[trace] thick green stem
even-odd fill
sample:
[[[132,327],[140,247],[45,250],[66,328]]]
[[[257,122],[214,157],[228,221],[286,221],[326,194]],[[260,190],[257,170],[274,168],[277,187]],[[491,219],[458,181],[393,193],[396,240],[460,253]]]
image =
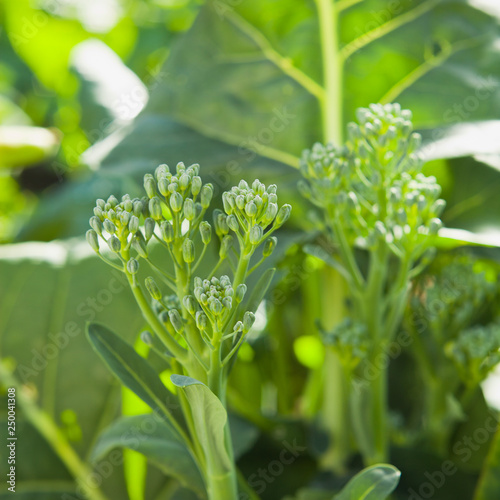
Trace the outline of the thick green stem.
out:
[[[343,63],[339,53],[338,14],[334,7],[333,0],[316,0],[320,25],[321,48],[322,52],[324,86],[326,91],[322,106],[324,136],[325,142],[333,141],[340,145],[342,140],[343,120]]]
[[[387,397],[387,367],[383,364],[375,364],[375,376],[370,382],[369,387],[371,394],[371,420],[373,443],[373,455],[364,457],[366,465],[372,465],[378,463],[385,463],[388,459],[388,427],[387,410],[388,406]],[[382,356],[386,355],[382,351]],[[377,357],[374,362],[377,363]]]
[[[351,429],[349,413],[349,387],[338,355],[327,347],[323,370],[324,374],[323,387],[323,404],[322,421],[324,428],[328,430],[330,437],[329,447],[322,459],[323,466],[341,474],[344,470],[345,463],[351,452],[350,437]],[[335,269],[327,268],[322,272],[324,273],[322,315],[326,328],[331,328],[340,322],[344,315],[344,304],[345,284],[342,277]]]
[[[225,426],[224,433],[225,446],[230,460],[230,469],[221,469],[221,464],[219,464],[215,452],[212,456],[211,450],[207,450],[207,477],[209,500],[237,500],[238,496],[237,479],[237,471],[233,453],[233,445],[228,421]],[[224,369],[221,358],[222,350],[221,338],[224,332],[214,331],[214,336],[212,340],[215,348],[210,355],[210,368],[208,374],[208,386],[221,402],[224,407],[227,407],[226,399],[227,381],[224,375]]]

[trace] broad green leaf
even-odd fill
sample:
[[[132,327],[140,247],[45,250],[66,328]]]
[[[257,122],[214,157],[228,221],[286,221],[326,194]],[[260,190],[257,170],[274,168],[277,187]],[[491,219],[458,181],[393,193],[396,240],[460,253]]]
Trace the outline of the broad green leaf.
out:
[[[488,134],[497,129],[489,124],[500,115],[500,72],[496,64],[500,29],[497,17],[463,0],[403,0],[390,5],[384,0],[368,0],[361,2],[337,2],[338,22],[326,28],[339,31],[338,46],[322,47],[318,7],[326,3],[321,1],[288,0],[241,2],[229,0],[210,0],[204,5],[191,29],[175,43],[162,71],[168,77],[152,89],[149,104],[131,126],[126,126],[94,146],[85,159],[97,172],[91,181],[70,186],[55,199],[54,210],[45,202],[22,237],[39,237],[35,229],[57,224],[58,234],[68,234],[65,219],[84,220],[81,211],[105,191],[123,192],[125,174],[138,183],[143,174],[161,163],[200,162],[203,176],[215,178],[217,186],[225,189],[241,177],[248,179],[260,177],[282,185],[285,175],[293,190],[298,176],[296,170],[302,150],[325,138],[324,117],[334,122],[339,132],[352,119],[356,108],[375,102],[397,101],[414,111],[416,128],[428,131],[427,151],[444,137],[449,137],[446,147],[435,147],[438,156],[456,156],[456,150],[466,142],[453,126],[465,122],[472,128],[476,122],[487,123]],[[344,71],[334,73],[343,76],[330,91],[329,98],[337,103],[333,109],[325,109],[325,71],[320,54],[325,51],[337,57]],[[461,151],[469,154],[492,151],[491,140],[469,141]],[[466,198],[477,194],[473,187],[466,186]]]
[[[86,241],[74,240],[70,242],[34,243],[0,246],[0,357],[11,359],[17,366],[14,376],[32,388],[39,404],[61,428],[80,457],[85,458],[97,434],[119,414],[119,388],[84,336],[85,322],[98,319],[118,328],[126,340],[133,340],[143,323],[133,298],[121,276],[111,270],[88,249]],[[19,441],[17,471],[19,493],[30,490],[29,481],[36,481],[40,487],[51,492],[55,481],[73,481],[66,468],[46,443],[22,415],[18,413],[18,428],[23,439]],[[121,467],[115,467],[111,476],[103,481],[103,489],[121,498],[127,498]],[[4,408],[3,404],[0,416],[1,438],[5,441]],[[0,460],[0,474],[4,474],[7,463]]]
[[[92,458],[96,462],[104,458],[109,452],[118,447],[137,451],[144,455],[155,465],[161,469],[164,473],[177,479],[186,487],[192,489],[203,496],[205,491],[203,480],[197,465],[186,445],[171,428],[159,417],[152,414],[120,418],[101,434],[92,452]]]
[[[228,145],[200,134],[188,127],[182,126],[170,119],[158,114],[151,116],[140,116],[135,120],[143,122],[139,135],[134,134],[135,128],[127,126],[91,148],[84,156],[92,168],[99,168],[97,157],[103,154],[114,156],[113,165],[98,171],[85,181],[77,183],[69,183],[67,187],[51,194],[50,201],[42,202],[31,220],[19,235],[20,239],[44,239],[62,234],[76,236],[84,233],[88,226],[88,219],[98,197],[107,198],[111,192],[118,196],[126,193],[142,196],[142,178],[145,173],[152,172],[159,164],[166,163],[173,165],[182,160],[186,164],[201,163],[203,180],[213,182],[216,197],[234,185],[235,177],[245,178],[250,181],[257,177],[267,184],[278,183],[281,192],[287,189],[295,189],[297,177],[290,176],[290,169],[278,162],[245,153],[236,146]],[[158,138],[147,149],[143,149],[142,145],[149,142],[152,137]],[[172,140],[168,150],[164,149],[165,136]],[[140,157],[135,155],[138,150],[142,151]],[[114,149],[119,143],[121,148]]]
[[[183,421],[182,413],[177,399],[164,385],[159,376],[147,361],[137,353],[131,346],[110,330],[101,324],[90,323],[87,328],[87,335],[95,350],[120,382],[130,389],[152,408],[154,412],[158,412],[167,418],[170,423],[179,431]]]
[[[123,464],[125,480],[127,487],[127,492],[129,496],[129,500],[144,500],[145,488],[147,480],[147,474],[148,470],[147,459],[145,456],[134,450],[127,449],[123,451]],[[121,403],[122,409],[121,413],[124,417],[129,416],[144,415],[152,411],[148,405],[132,391],[123,385],[121,391]],[[140,336],[134,344],[134,348],[139,355],[147,358],[151,348],[143,342]]]
[[[0,169],[5,168],[27,167],[50,159],[54,156],[58,149],[60,140],[58,134],[54,131],[38,127],[20,126],[0,126]]]
[[[172,375],[171,379],[174,384],[185,393],[189,403],[193,417],[198,439],[205,453],[212,456],[212,459],[217,461],[219,469],[230,470],[231,466],[231,462],[225,444],[225,427],[227,424],[227,412],[220,401],[207,386],[196,380],[190,377],[179,375]]]
[[[339,494],[334,497],[334,500],[385,500],[394,490],[398,484],[401,475],[400,471],[391,465],[379,464],[365,469],[352,478]]]

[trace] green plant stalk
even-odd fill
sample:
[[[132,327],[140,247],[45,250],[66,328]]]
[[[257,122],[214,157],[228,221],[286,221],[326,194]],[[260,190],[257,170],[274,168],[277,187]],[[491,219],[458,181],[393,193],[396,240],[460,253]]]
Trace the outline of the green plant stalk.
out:
[[[43,437],[48,443],[73,476],[84,493],[88,500],[107,500],[107,498],[101,490],[97,487],[89,486],[89,480],[94,472],[85,464],[68,442],[62,431],[56,425],[50,416],[44,411],[39,408],[30,397],[26,395],[21,383],[15,378],[0,360],[0,378],[7,387],[14,387],[16,390],[16,400],[24,415],[27,419]]]
[[[207,476],[209,500],[237,500],[238,496],[238,490],[237,485],[238,479],[236,466],[234,461],[232,440],[228,421],[225,426],[225,431],[224,436],[226,449],[230,459],[231,467],[230,471],[222,470],[215,454],[207,453]],[[208,386],[219,399],[224,407],[226,406],[227,377],[221,360],[222,348],[221,338],[225,332],[214,332],[214,339],[215,349],[211,352],[210,359],[210,369],[208,375]],[[248,270],[250,259],[250,255],[242,255],[239,260],[233,283],[234,288],[245,281]]]
[[[234,459],[232,441],[230,431],[229,422],[226,422],[224,436],[226,449],[228,453],[230,461],[230,470],[228,471],[220,465],[215,451],[207,450],[206,456],[207,464],[207,487],[209,496],[209,500],[237,500],[238,496],[237,479],[237,471]],[[221,333],[217,332],[219,338],[215,348],[211,353],[211,359],[210,370],[208,374],[208,386],[219,399],[224,407],[226,407],[226,387],[227,381],[224,377],[224,371],[221,361],[221,345],[220,341]]]
[[[339,473],[345,472],[345,463],[352,451],[350,438],[351,432],[351,426],[349,412],[349,396],[350,388],[338,355],[332,349],[327,347],[325,354],[323,390],[323,404],[322,421],[324,427],[332,437],[328,448],[321,461],[322,466]],[[344,303],[345,283],[341,275],[335,270],[331,268],[324,268],[324,283],[323,290],[328,287],[330,295],[326,296],[323,292],[323,320],[328,322],[327,327],[329,328],[339,323],[344,315]]]
[[[339,26],[338,13],[331,0],[316,0],[317,9],[320,22],[320,33],[325,96],[321,103],[324,141],[341,144],[343,137],[343,61],[340,56],[339,43]],[[349,407],[350,391],[338,358],[334,353],[327,352],[324,365],[323,422],[330,435],[330,446],[322,462],[323,466],[337,472],[342,472],[346,461],[352,450],[349,438],[351,426],[348,412]],[[329,274],[331,278],[323,284],[322,295],[326,297],[334,298],[335,304],[327,304],[322,315],[323,326],[330,328],[341,321],[344,315],[342,311],[337,313],[331,310],[338,306],[339,312],[343,310],[345,295],[343,278],[337,271],[332,269]]]
[[[334,141],[338,144],[342,142],[343,119],[343,62],[340,56],[339,45],[339,28],[338,13],[334,7],[334,2],[330,0],[316,0],[317,7],[320,24],[320,31],[324,85],[325,89],[325,96],[321,103],[323,120],[324,137],[326,141]]]

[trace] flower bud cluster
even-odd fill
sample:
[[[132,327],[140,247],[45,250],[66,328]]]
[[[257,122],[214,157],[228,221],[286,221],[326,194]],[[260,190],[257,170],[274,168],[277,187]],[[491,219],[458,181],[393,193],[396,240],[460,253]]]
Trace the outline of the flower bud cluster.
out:
[[[116,253],[131,248],[137,253],[136,257],[148,258],[147,244],[156,232],[169,245],[178,245],[177,257],[188,263],[193,263],[195,256],[193,240],[199,227],[203,244],[208,245],[211,237],[211,227],[206,221],[201,224],[203,216],[211,202],[213,194],[212,184],[203,184],[199,175],[199,165],[195,164],[187,167],[182,163],[178,163],[173,174],[167,165],[160,165],[156,170],[154,175],[146,174],[144,178],[144,187],[147,197],[131,199],[129,195],[124,195],[120,203],[113,195],[106,201],[98,199],[90,225],[92,229],[87,232],[87,240],[94,250],[99,252],[98,235],[105,240],[112,251]],[[132,259],[127,266],[128,272],[135,274],[138,268],[136,259]]]
[[[225,321],[229,319],[238,306],[244,299],[247,289],[246,284],[240,284],[234,290],[229,276],[224,275],[219,278],[215,277],[203,280],[197,276],[194,281],[194,296],[189,295],[184,297],[183,302],[186,309],[195,319],[198,328],[207,334],[210,339],[214,330],[218,330]],[[240,332],[247,333],[253,324],[255,317],[252,312],[246,312],[243,316],[242,321],[235,322],[234,329],[235,332]]]
[[[422,162],[417,153],[420,143],[420,135],[412,133],[411,112],[400,108],[398,104],[370,105],[368,109],[362,108],[357,111],[358,123],[350,123],[348,127],[348,139],[344,147],[315,144],[312,149],[304,151],[301,163],[301,171],[306,180],[299,185],[302,193],[314,203],[327,211],[328,215],[342,224],[350,245],[357,243],[372,249],[382,240],[390,244],[393,250],[403,252],[418,245],[426,235],[436,234],[442,224],[439,218],[445,206],[444,201],[439,199],[441,190],[434,177],[426,177],[421,173]]]
[[[428,271],[416,283],[415,290],[410,300],[411,315],[415,318],[425,318],[425,322],[437,333],[436,338],[448,340],[459,331],[468,327],[476,318],[478,310],[480,310],[493,298],[496,288],[494,283],[488,279],[484,272],[479,272],[474,269],[474,263],[469,256],[454,256],[454,260],[443,265],[442,260],[438,259]]]
[[[135,198],[131,199],[129,195],[124,195],[120,201],[113,195],[106,200],[98,199],[94,210],[94,214],[89,221],[91,228],[87,233],[87,240],[91,246],[96,252],[100,251],[99,241],[98,236],[102,238],[113,252],[117,253],[127,246],[132,239],[139,239],[141,247],[145,246],[146,240],[143,234],[139,231],[142,221],[149,220],[149,214],[147,198]]]
[[[468,329],[462,330],[454,341],[450,342],[446,347],[446,353],[452,360],[455,364],[461,377],[465,383],[474,385],[479,383],[484,380],[489,373],[500,361],[500,325],[494,323],[484,326],[478,325]]]
[[[285,204],[279,209],[276,184],[267,187],[257,179],[249,186],[247,182],[242,180],[239,184],[223,194],[224,212],[218,211],[214,220],[217,234],[223,238],[231,231],[237,234],[239,238],[243,238],[244,242],[254,249],[266,240],[271,233],[283,225],[289,217],[291,212],[291,205]],[[273,242],[266,245],[268,256],[274,247]]]
[[[350,318],[346,318],[330,332],[323,335],[325,344],[330,345],[338,352],[339,358],[347,370],[353,370],[367,355],[371,340],[367,328],[365,324],[355,321]]]

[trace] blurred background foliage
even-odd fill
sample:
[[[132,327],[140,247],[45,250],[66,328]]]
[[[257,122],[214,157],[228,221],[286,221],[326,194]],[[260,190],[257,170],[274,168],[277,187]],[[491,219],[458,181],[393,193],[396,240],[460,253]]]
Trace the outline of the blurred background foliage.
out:
[[[114,277],[79,243],[96,197],[137,193],[143,175],[161,163],[200,162],[204,179],[212,181],[219,193],[241,178],[279,184],[283,201],[294,204],[294,219],[281,239],[280,281],[262,316],[260,333],[241,350],[229,399],[235,411],[261,430],[250,454],[243,455],[240,465],[248,475],[280,450],[280,443],[288,438],[310,443],[310,450],[266,488],[263,498],[278,498],[307,485],[315,476],[316,460],[323,446],[321,432],[305,426],[299,415],[313,418],[321,401],[324,349],[314,327],[315,318],[328,316],[336,299],[322,262],[299,249],[297,231],[305,229],[312,240],[314,215],[295,190],[300,152],[318,140],[340,140],[357,107],[374,102],[397,102],[413,111],[415,127],[423,133],[427,173],[437,176],[448,204],[443,218],[446,226],[460,230],[443,234],[442,248],[474,244],[467,250],[481,258],[496,276],[499,254],[491,247],[498,244],[500,204],[500,9],[496,0],[317,0],[0,0],[0,242],[6,244],[0,250],[0,355],[32,389],[34,401],[59,425],[83,461],[87,461],[98,432],[120,413],[129,415],[143,410],[130,394],[123,397],[81,335],[25,381],[19,372],[20,366],[32,366],[50,338],[74,320],[80,330],[92,314],[133,343],[142,323],[127,292],[112,281]],[[23,458],[19,474],[21,498],[40,500],[75,488],[64,460],[54,454],[28,419],[20,427],[40,444],[18,452]],[[177,485],[130,453],[125,459],[126,481],[120,468],[104,481],[103,488],[113,498],[175,499]],[[401,445],[394,455],[409,466],[403,472],[403,489],[422,481],[421,466],[440,461],[424,452],[417,458]],[[443,500],[473,491],[481,468],[481,459],[441,491]],[[325,56],[318,31],[325,18],[325,4],[338,40]],[[483,477],[493,476],[498,451]],[[478,422],[489,410],[480,400]],[[398,394],[407,392],[401,382],[392,389]],[[328,487],[338,487],[338,478],[327,478]],[[329,79],[323,84],[332,60],[335,65]]]

